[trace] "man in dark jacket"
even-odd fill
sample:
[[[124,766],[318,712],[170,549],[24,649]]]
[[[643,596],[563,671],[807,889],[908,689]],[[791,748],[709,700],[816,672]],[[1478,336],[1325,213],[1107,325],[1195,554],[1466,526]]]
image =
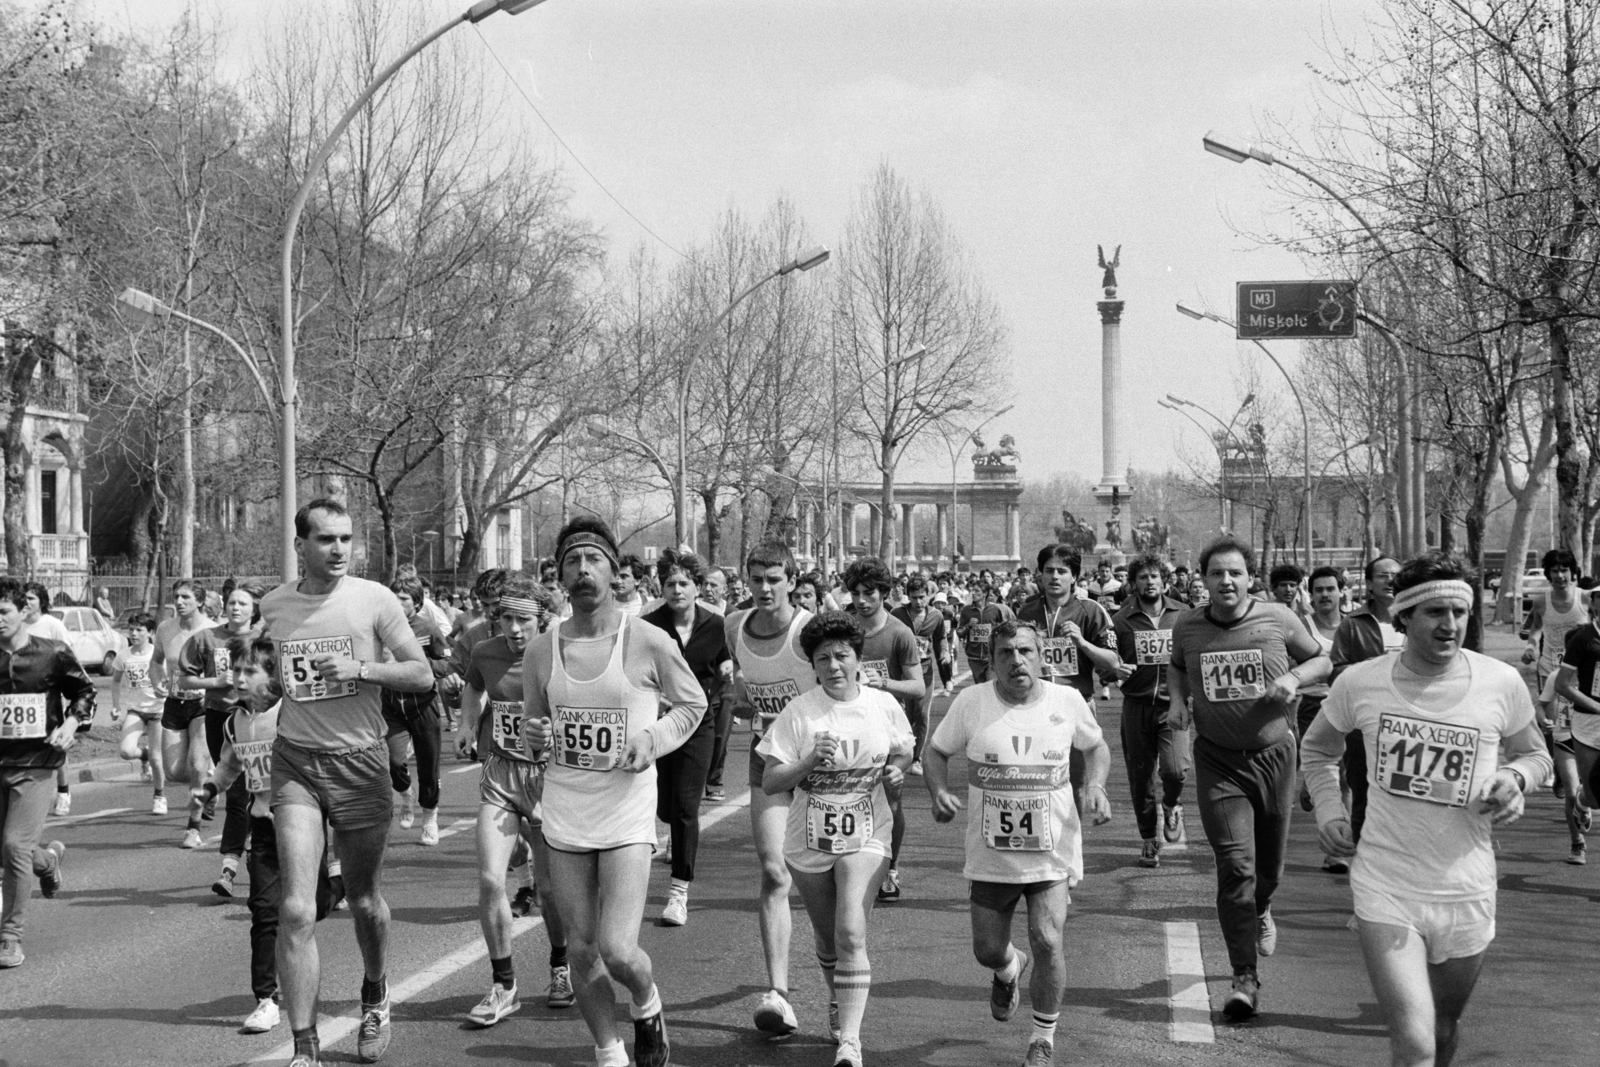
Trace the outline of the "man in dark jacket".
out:
[[[1402,649],[1405,636],[1393,627],[1389,613],[1394,597],[1394,580],[1402,567],[1399,561],[1387,556],[1378,556],[1366,565],[1367,604],[1347,617],[1338,627],[1330,655],[1332,666],[1331,684],[1348,666]],[[1366,750],[1360,731],[1352,731],[1346,738],[1344,765],[1347,786],[1350,791],[1350,820],[1354,839],[1358,842],[1366,815],[1368,786]]]

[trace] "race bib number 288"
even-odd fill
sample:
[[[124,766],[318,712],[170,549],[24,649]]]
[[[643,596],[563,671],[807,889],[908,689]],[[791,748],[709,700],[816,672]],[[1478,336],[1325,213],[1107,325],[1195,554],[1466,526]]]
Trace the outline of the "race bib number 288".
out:
[[[46,735],[47,708],[45,694],[34,693],[0,695],[0,740],[29,739],[43,739]]]
[[[288,640],[280,642],[280,662],[286,697],[298,703],[307,703],[353,696],[357,693],[357,682],[353,680],[342,682],[324,680],[313,664],[314,660],[324,655],[332,655],[350,659],[354,658],[353,638],[349,636],[326,637]]]

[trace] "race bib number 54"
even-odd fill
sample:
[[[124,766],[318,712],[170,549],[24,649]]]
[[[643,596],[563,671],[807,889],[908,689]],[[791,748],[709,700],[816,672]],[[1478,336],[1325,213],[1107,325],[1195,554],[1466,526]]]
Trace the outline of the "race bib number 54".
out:
[[[316,638],[288,640],[280,642],[280,661],[286,697],[298,703],[307,703],[353,696],[358,692],[357,682],[353,680],[342,682],[324,680],[313,665],[315,659],[324,655],[332,655],[350,659],[354,658],[353,638],[348,635]]]
[[[1260,699],[1266,692],[1262,651],[1257,648],[1224,652],[1206,652],[1201,655],[1202,684],[1207,700],[1212,703]]]
[[[628,712],[619,708],[582,708],[558,706],[554,710],[554,723],[556,734],[556,761],[559,765],[589,771],[610,771],[618,766],[627,742]]]
[[[1011,796],[984,791],[983,796],[983,835],[985,843],[989,848],[1006,851],[1050,851],[1054,848],[1049,794]]]
[[[1480,733],[1478,729],[1395,714],[1382,714],[1380,720],[1377,748],[1377,782],[1390,794],[1454,807],[1464,807],[1467,803],[1479,747]]]
[[[29,739],[43,739],[46,735],[47,710],[45,694],[31,693],[27,694],[11,694],[0,696],[0,740]]]

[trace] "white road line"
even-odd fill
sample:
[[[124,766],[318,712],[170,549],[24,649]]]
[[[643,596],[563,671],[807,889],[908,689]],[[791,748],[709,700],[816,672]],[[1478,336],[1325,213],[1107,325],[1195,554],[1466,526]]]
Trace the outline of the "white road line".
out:
[[[452,769],[447,773],[454,774],[462,774],[474,771],[481,771],[481,765],[477,763],[470,763],[464,766]]]
[[[1214,1044],[1215,1037],[1211,1019],[1209,996],[1200,944],[1198,924],[1192,922],[1166,922],[1165,933],[1170,1015],[1169,1038],[1173,1042]]]
[[[119,807],[78,815],[59,817],[51,817],[46,825],[74,824],[106,816],[133,812],[133,807]]]
[[[472,817],[457,820],[448,827],[439,831],[439,837],[441,840],[459,833],[471,827],[475,827],[476,823],[476,817]]]

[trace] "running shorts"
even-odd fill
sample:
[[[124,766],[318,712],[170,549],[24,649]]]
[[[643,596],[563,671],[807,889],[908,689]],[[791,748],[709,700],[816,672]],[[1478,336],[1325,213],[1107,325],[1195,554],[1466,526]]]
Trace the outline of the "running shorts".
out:
[[[392,817],[393,798],[387,745],[381,741],[362,748],[329,751],[311,750],[296,746],[279,737],[273,745],[271,775],[273,810],[292,805],[319,809],[335,830],[359,830],[388,822]]]
[[[191,722],[205,715],[204,701],[198,697],[192,700],[180,700],[171,696],[165,698],[160,718],[162,726],[168,730],[185,731]]]
[[[138,718],[145,723],[159,723],[165,718],[165,710],[163,705],[144,708],[134,707],[123,709],[122,713],[124,717]]]
[[[1592,749],[1600,750],[1600,714],[1589,713],[1573,709],[1571,716],[1571,724],[1570,737]]]
[[[483,804],[499,808],[517,815],[535,827],[542,826],[542,799],[545,765],[508,758],[498,753],[491,753],[484,762],[480,782],[480,799]]]
[[[1428,964],[1437,965],[1452,959],[1473,957],[1484,952],[1496,936],[1496,898],[1459,901],[1425,902],[1396,897],[1376,890],[1352,887],[1355,914],[1361,921],[1401,927],[1416,933],[1426,945]]]
[[[970,899],[972,903],[994,911],[1006,914],[1013,912],[1018,903],[1026,896],[1031,904],[1033,898],[1050,890],[1056,886],[1066,884],[1066,878],[1022,883],[1005,883],[986,881],[974,881],[970,883]],[[1071,900],[1068,892],[1066,901],[1069,905]]]

